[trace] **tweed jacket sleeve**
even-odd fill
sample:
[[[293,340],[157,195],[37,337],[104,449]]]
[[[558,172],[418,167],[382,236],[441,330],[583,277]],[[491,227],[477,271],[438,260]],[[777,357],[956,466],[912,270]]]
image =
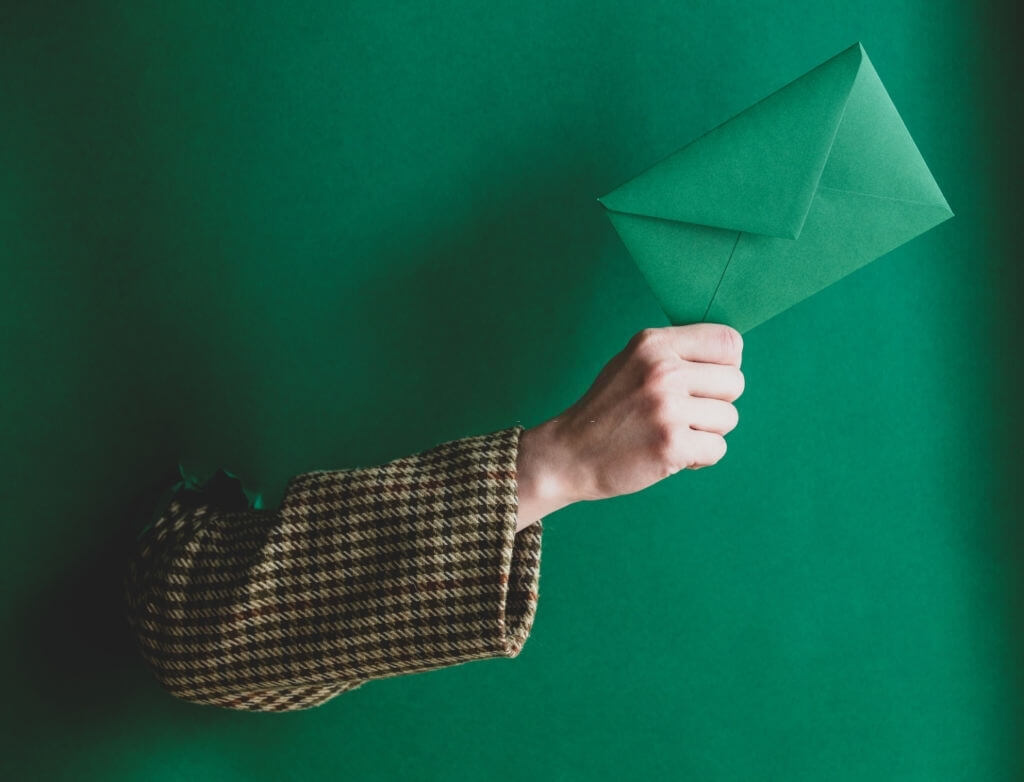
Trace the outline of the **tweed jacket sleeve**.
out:
[[[369,680],[430,670],[484,658],[518,656],[530,632],[537,607],[542,525],[540,520],[516,533],[518,498],[516,467],[521,424],[497,431],[444,442],[430,449],[377,466],[307,472],[290,478],[279,509],[224,510],[209,503],[173,499],[134,547],[125,575],[126,616],[142,655],[162,687],[180,699],[228,708],[257,711],[285,711],[314,707]]]

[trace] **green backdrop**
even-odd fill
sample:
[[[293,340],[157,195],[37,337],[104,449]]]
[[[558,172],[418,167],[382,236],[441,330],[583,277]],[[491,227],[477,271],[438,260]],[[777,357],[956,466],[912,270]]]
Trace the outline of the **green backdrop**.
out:
[[[949,0],[839,2],[432,2],[26,2],[0,2],[0,216],[4,546],[5,778],[193,780],[381,779],[1013,780],[1023,775],[1021,513],[1019,257],[1013,230],[1019,205],[1018,74],[1006,9]],[[194,706],[163,693],[129,643],[116,590],[126,540],[179,463],[201,476],[225,465],[274,507],[294,473],[381,463],[457,437],[545,421],[572,403],[636,330],[668,323],[595,198],[858,39],[863,43],[957,217],[746,334],[739,425],[716,467],[680,473],[639,494],[571,506],[545,519],[539,613],[522,655],[372,682],[311,711],[272,715]]]

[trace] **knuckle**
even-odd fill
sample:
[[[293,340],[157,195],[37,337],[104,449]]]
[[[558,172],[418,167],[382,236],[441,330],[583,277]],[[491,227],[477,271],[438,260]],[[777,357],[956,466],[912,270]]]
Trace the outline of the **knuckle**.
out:
[[[665,358],[656,358],[644,362],[641,371],[641,375],[642,385],[646,388],[660,388],[667,378],[677,371],[677,362],[673,362]]]
[[[671,430],[669,423],[671,419],[671,400],[669,396],[654,390],[648,390],[644,395],[644,400],[643,408],[650,421],[659,429],[658,435],[661,436],[660,427],[666,427]]]
[[[696,470],[707,465],[707,462],[701,453],[699,445],[691,442],[684,445],[676,455],[682,465],[687,469]]]
[[[700,461],[696,455],[696,443],[687,433],[693,434],[691,430],[683,426],[675,431],[666,447],[663,458],[665,462],[676,469],[691,468]]]
[[[739,413],[737,408],[733,405],[729,403],[727,417],[729,422],[728,427],[730,431],[734,429],[738,426],[739,418]]]
[[[660,344],[662,337],[660,330],[652,327],[647,327],[634,334],[627,345],[633,352],[645,352],[650,350]]]
[[[715,460],[716,463],[724,457],[727,450],[727,444],[725,438],[719,435],[716,439],[717,450]]]
[[[655,445],[660,458],[664,458],[672,455],[677,444],[678,436],[675,431],[674,427],[666,422],[661,422],[655,426]]]
[[[698,469],[716,464],[724,457],[727,447],[725,437],[720,434],[708,433],[710,439],[706,441],[702,440],[699,449],[695,450],[687,459],[686,463],[690,469]]]
[[[737,398],[743,394],[745,390],[745,377],[742,371],[738,368],[736,369],[737,381],[737,390],[734,396]]]
[[[728,355],[738,355],[742,353],[743,345],[742,335],[734,328],[730,326],[722,324],[717,324],[717,328],[715,334],[715,339],[717,339]]]

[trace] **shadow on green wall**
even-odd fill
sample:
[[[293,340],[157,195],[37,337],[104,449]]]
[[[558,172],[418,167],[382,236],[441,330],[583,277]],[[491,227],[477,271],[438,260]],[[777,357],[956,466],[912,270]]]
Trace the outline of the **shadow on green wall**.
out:
[[[15,642],[20,648],[21,670],[39,708],[49,711],[57,722],[83,721],[79,727],[92,727],[105,719],[121,719],[124,703],[140,685],[141,659],[124,618],[122,580],[127,559],[139,527],[139,520],[148,516],[161,492],[178,478],[177,467],[156,479],[121,506],[121,512],[101,519],[85,516],[77,521],[103,533],[87,556],[69,563],[60,577],[44,586],[20,605]],[[155,680],[144,684],[159,687]]]
[[[983,53],[981,105],[985,106],[990,136],[987,172],[994,188],[992,203],[999,205],[987,222],[999,251],[996,259],[982,259],[992,269],[991,280],[1000,289],[1000,310],[992,315],[994,347],[989,354],[998,357],[991,397],[977,401],[1000,424],[998,441],[991,444],[993,449],[992,467],[1000,472],[1000,494],[991,500],[995,521],[984,526],[993,530],[991,558],[1010,574],[1006,601],[1010,636],[1014,641],[1008,655],[1007,673],[1014,677],[1006,686],[1016,688],[1016,723],[1009,727],[1016,735],[1020,768],[1024,770],[1024,745],[1018,740],[1024,727],[1024,480],[1024,364],[1020,360],[1024,347],[1024,272],[1022,265],[1020,211],[1024,201],[1024,156],[1021,144],[1024,114],[1020,83],[1024,72],[1024,55],[1019,36],[1020,5],[1009,0],[996,0],[987,5],[987,28],[990,44]]]
[[[138,83],[124,52],[101,45],[112,33],[98,3],[58,9],[43,3],[8,4],[7,56],[27,78],[14,87],[29,119],[35,157],[22,163],[25,187],[38,186],[24,206],[25,256],[52,264],[60,273],[60,291],[72,305],[60,323],[39,323],[40,333],[59,332],[63,341],[45,349],[49,371],[60,373],[63,406],[50,411],[56,423],[51,438],[31,440],[12,513],[29,518],[42,505],[59,519],[53,527],[27,525],[25,548],[38,551],[58,536],[52,575],[43,577],[16,603],[13,635],[25,698],[70,734],[124,725],[135,707],[174,708],[145,668],[124,621],[121,581],[130,548],[160,495],[177,480],[186,423],[218,414],[203,408],[202,389],[188,379],[213,377],[215,354],[193,349],[203,326],[177,332],[146,295],[152,270],[176,260],[176,249],[163,243],[174,230],[152,192],[162,164],[139,130],[135,99]],[[544,312],[592,312],[593,262],[610,230],[597,203],[579,194],[601,192],[592,161],[572,157],[557,129],[538,126],[535,133],[472,174],[481,196],[472,213],[422,236],[389,243],[394,253],[368,258],[334,258],[320,283],[346,287],[353,263],[373,265],[334,322],[340,330],[355,321],[366,326],[359,338],[365,363],[351,373],[361,387],[345,394],[361,403],[323,412],[321,433],[344,432],[345,441],[397,455],[402,437],[432,443],[474,429],[490,410],[517,410],[517,389],[538,383],[518,376],[520,363],[500,358],[523,349],[524,333],[536,340],[526,347],[541,368],[553,366],[552,356],[572,355],[589,335],[571,331],[546,334]],[[376,462],[364,452],[336,447],[300,455],[307,433],[295,432],[290,464],[278,478],[303,470]],[[182,720],[216,722],[230,713],[181,705]],[[385,424],[356,415],[359,409],[396,409],[396,420]],[[239,470],[249,489],[268,489],[268,508],[280,503],[280,487],[255,485],[255,477]],[[59,43],[44,54],[29,44],[37,37]],[[306,358],[323,362],[329,335]],[[564,264],[537,268],[534,258],[564,258]],[[53,486],[51,472],[79,477]],[[510,425],[517,418],[511,412],[493,427]],[[320,381],[314,370],[295,382]],[[498,369],[481,383],[481,367]],[[393,382],[397,370],[414,385]],[[553,388],[559,378],[547,377],[541,387]],[[494,390],[482,402],[481,387]],[[512,170],[524,158],[532,164]]]

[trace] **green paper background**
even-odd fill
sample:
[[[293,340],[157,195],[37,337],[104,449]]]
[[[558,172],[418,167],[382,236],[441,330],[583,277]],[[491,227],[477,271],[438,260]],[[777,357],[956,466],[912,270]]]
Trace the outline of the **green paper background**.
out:
[[[84,780],[438,779],[1016,780],[1022,775],[1021,480],[1019,203],[1019,69],[1006,8],[954,2],[643,2],[399,3],[49,2],[0,2],[0,218],[4,544],[4,778]],[[312,711],[274,716],[188,705],[162,692],[130,645],[117,592],[125,542],[179,467],[206,477],[222,464],[275,507],[290,476],[307,470],[375,464],[466,435],[543,422],[574,402],[635,331],[668,323],[595,198],[858,39],[863,43],[956,217],[746,334],[743,368],[748,382],[727,456],[710,470],[686,471],[635,495],[571,506],[546,519],[537,622],[521,655],[373,682]]]

